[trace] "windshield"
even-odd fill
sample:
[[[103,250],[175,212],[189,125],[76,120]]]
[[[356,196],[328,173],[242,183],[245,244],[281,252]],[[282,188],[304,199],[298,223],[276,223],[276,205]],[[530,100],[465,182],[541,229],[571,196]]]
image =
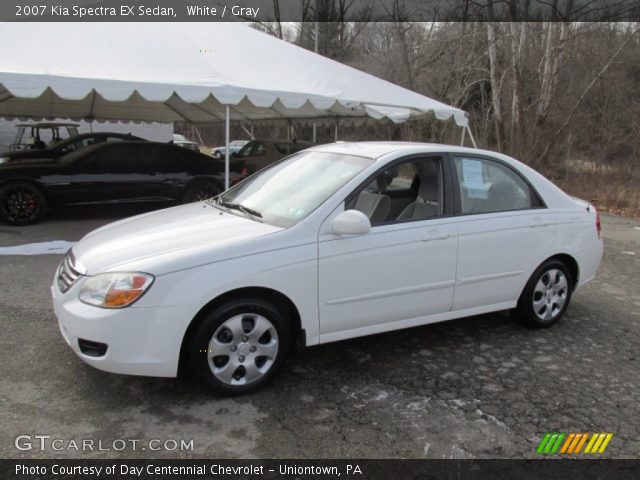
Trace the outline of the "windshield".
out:
[[[273,165],[234,187],[218,197],[217,204],[223,207],[230,207],[229,211],[238,214],[244,214],[258,220],[285,228],[295,225],[318,207],[350,180],[372,163],[372,159],[348,155],[312,151],[299,153]]]
[[[251,141],[247,143],[239,150],[239,151],[237,155],[240,157],[245,157],[250,156],[253,154],[252,152],[259,143],[255,141]]]

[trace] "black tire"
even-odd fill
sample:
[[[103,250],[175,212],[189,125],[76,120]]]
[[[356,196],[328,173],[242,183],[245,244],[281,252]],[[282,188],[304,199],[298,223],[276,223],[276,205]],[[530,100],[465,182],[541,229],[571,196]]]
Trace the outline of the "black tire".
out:
[[[0,187],[0,217],[6,222],[13,225],[28,225],[36,223],[42,219],[48,210],[48,206],[46,198],[43,192],[34,184],[27,182],[11,182]]]
[[[519,299],[518,304],[514,312],[515,316],[526,325],[536,328],[544,328],[552,326],[560,320],[569,306],[573,289],[573,279],[567,266],[561,260],[551,259],[546,261],[536,269],[527,283]],[[563,301],[562,306],[557,302]],[[565,282],[561,282],[564,276]]]
[[[215,151],[213,155],[214,157],[214,158],[218,159],[218,160],[222,158],[222,155],[220,151]]]
[[[190,203],[208,199],[221,193],[222,189],[216,182],[209,180],[195,180],[185,188],[182,199],[182,203]]]
[[[260,389],[269,383],[279,372],[291,351],[292,340],[291,323],[284,309],[258,298],[246,298],[233,300],[218,307],[208,314],[198,326],[187,345],[189,362],[194,377],[207,388],[220,395],[229,396],[245,394]],[[257,345],[255,337],[259,332],[252,335],[257,330],[255,318],[266,319],[275,330],[275,336],[270,332],[267,345],[276,344],[275,356],[260,365],[265,370],[259,377],[247,383],[244,375],[249,375],[249,370],[245,370],[245,364],[252,372],[263,360],[259,347],[248,347],[257,349],[256,353],[240,351],[248,345]],[[240,318],[244,337],[239,338],[226,328],[226,324]],[[235,351],[216,356],[211,347],[214,337],[219,345],[229,345]],[[234,376],[227,382],[220,380],[224,373],[214,374],[214,369],[219,371],[234,372]],[[264,341],[265,334],[258,338]],[[241,358],[242,353],[248,355]],[[227,338],[221,338],[224,333]]]

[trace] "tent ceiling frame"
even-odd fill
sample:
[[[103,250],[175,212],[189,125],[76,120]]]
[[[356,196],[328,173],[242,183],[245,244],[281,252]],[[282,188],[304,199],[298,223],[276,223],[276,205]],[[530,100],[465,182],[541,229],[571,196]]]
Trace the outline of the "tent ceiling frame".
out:
[[[200,111],[216,119],[216,120],[220,120],[224,121],[225,117],[219,114],[213,110],[209,110],[203,107],[199,104],[193,103],[195,104],[190,104],[194,107]],[[198,123],[198,122],[192,122],[194,123]],[[200,122],[199,123],[203,123],[204,122]]]

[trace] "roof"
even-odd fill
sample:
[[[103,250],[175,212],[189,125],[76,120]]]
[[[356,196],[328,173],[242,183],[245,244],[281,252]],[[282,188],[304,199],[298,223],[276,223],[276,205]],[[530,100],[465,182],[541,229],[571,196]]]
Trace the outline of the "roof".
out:
[[[337,118],[341,117],[387,119],[398,122],[431,114],[442,120],[453,118],[458,125],[465,126],[468,119],[464,111],[394,84],[235,22],[189,23],[120,22],[116,23],[84,22],[66,23],[62,29],[59,23],[16,23],[3,23],[0,32],[0,116],[23,118],[92,118],[104,120],[218,122],[225,117],[226,105],[230,106],[231,120],[237,120]],[[47,45],[48,52],[67,52],[69,44],[74,46],[72,55],[43,55],[42,45]],[[15,42],[16,38],[29,38],[29,42]],[[77,43],[78,38],[88,39]]]
[[[56,122],[40,122],[38,123],[23,123],[14,125],[17,127],[32,127],[45,128],[66,127],[79,127],[79,124],[72,123]]]
[[[375,161],[381,161],[388,159],[387,155],[396,154],[399,158],[402,154],[437,153],[451,153],[474,156],[483,155],[498,159],[516,168],[520,173],[525,174],[528,181],[532,184],[548,206],[553,206],[559,208],[575,205],[564,192],[538,172],[527,165],[509,156],[496,152],[453,145],[431,143],[405,142],[339,142],[312,147],[308,150],[356,155],[370,158]]]
[[[356,155],[376,159],[391,153],[400,152],[418,151],[428,153],[454,152],[457,153],[479,154],[501,155],[494,152],[472,148],[444,144],[412,142],[391,142],[370,141],[366,142],[340,142],[315,146],[309,150]]]
[[[303,145],[312,145],[313,142],[305,140],[297,139],[275,138],[264,138],[258,137],[251,140],[246,141],[248,142],[253,141],[259,142],[270,143],[289,143],[293,144],[295,143]]]

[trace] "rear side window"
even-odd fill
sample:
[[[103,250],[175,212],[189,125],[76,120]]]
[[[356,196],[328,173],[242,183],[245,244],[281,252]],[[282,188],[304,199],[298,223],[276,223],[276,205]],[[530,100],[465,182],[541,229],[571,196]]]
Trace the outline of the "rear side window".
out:
[[[462,214],[475,214],[536,208],[539,204],[535,195],[527,183],[512,169],[500,163],[486,159],[457,157],[454,160],[460,192]]]

